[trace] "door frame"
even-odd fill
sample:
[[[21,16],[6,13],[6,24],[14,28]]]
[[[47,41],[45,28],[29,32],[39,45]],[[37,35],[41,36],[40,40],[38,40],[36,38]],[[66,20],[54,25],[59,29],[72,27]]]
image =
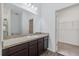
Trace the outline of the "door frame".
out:
[[[57,32],[57,27],[58,27],[57,23],[58,25],[57,20],[58,22],[57,17],[57,11],[55,11],[55,48],[56,50],[54,51],[58,52],[58,42],[57,35],[58,33]]]

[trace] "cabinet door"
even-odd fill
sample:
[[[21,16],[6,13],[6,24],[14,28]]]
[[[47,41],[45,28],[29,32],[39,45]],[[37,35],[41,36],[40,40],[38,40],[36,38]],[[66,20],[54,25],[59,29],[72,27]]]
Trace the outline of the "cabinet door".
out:
[[[28,53],[28,43],[22,43],[24,44],[20,44],[6,49],[3,49],[2,52],[3,56],[16,56],[14,55],[18,56],[21,55],[19,56],[23,55],[21,56],[26,55],[27,57]],[[22,54],[22,52],[23,52],[23,53]]]
[[[44,51],[46,51],[48,47],[48,37],[44,37]]]
[[[2,52],[2,56],[8,56],[9,54],[9,50],[7,49],[3,49]]]
[[[39,39],[38,40],[38,55],[42,54],[43,52],[43,46],[44,48],[43,43],[43,38]]]
[[[28,47],[28,43],[25,43],[21,44],[14,46],[10,48],[8,48],[9,50],[9,54],[11,55],[24,49],[27,49]]]
[[[34,46],[30,46],[29,49],[29,56],[37,56],[37,45],[32,45]]]
[[[31,41],[33,42],[29,42],[29,56],[37,56],[37,41]]]

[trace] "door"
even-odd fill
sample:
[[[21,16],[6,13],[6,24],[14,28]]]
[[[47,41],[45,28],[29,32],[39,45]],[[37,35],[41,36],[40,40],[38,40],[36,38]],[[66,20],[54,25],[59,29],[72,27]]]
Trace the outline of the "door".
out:
[[[56,24],[55,29],[55,34],[56,42],[55,40],[56,46],[55,44],[56,51],[57,53],[58,49],[58,43],[59,33],[58,29],[59,31],[59,24],[58,26],[59,22],[57,14],[57,11],[55,14],[56,21],[55,19],[55,26]]]
[[[33,33],[33,19],[32,19],[30,20],[29,21],[29,33]]]

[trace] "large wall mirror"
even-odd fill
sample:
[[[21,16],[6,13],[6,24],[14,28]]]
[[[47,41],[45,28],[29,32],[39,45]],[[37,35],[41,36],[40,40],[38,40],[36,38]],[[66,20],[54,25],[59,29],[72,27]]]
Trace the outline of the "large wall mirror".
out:
[[[3,27],[3,33],[4,37],[2,38],[7,39],[8,39],[12,37],[20,36],[25,35],[30,35],[34,33],[34,31],[33,28],[34,30],[33,26],[34,22],[33,24],[35,17],[35,15],[27,11],[21,10],[21,9],[14,6],[9,6],[4,4],[4,14]]]

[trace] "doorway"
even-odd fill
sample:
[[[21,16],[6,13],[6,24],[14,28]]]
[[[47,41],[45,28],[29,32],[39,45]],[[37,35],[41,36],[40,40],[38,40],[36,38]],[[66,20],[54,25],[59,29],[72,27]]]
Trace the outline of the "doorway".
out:
[[[79,5],[77,4],[78,5],[71,6],[67,8],[61,9],[63,10],[56,11],[56,33],[57,47],[57,52],[66,56],[79,56],[79,15],[78,17],[79,13]]]
[[[33,19],[30,19],[29,22],[29,33],[32,34],[33,32]]]

